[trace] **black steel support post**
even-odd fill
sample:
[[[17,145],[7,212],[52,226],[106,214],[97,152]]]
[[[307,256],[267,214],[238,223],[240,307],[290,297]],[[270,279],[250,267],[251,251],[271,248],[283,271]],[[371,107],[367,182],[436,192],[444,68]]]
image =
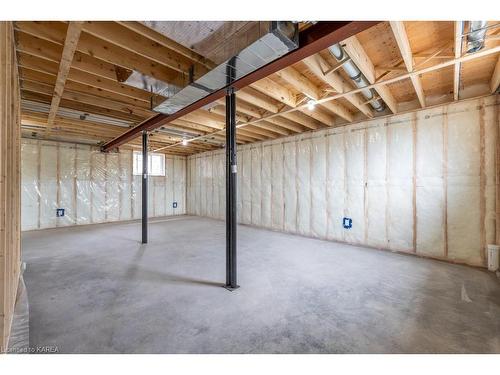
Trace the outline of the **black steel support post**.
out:
[[[236,96],[233,88],[231,87],[227,90],[226,97],[226,281],[225,288],[229,290],[233,290],[239,287],[237,284],[237,209],[236,205],[237,183],[237,163],[236,140]],[[227,73],[230,84],[234,78],[234,65],[237,59],[231,59],[228,65]]]
[[[226,98],[226,283],[225,288],[232,289],[238,288],[237,281],[237,260],[236,256],[237,252],[236,242],[237,238],[237,213],[236,209],[237,179],[236,140],[235,141],[236,126],[236,118],[235,94],[233,89],[229,89]]]
[[[143,131],[142,136],[142,243],[144,244],[148,242],[148,135],[147,131]]]

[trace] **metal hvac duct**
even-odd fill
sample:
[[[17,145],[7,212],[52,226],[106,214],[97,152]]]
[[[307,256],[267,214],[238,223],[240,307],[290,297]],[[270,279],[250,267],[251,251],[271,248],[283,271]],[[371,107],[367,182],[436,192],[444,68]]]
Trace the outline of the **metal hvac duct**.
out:
[[[469,21],[469,31],[467,35],[467,53],[472,53],[476,52],[480,50],[484,47],[486,32],[487,21]]]
[[[358,88],[368,87],[369,83],[365,77],[356,65],[350,60],[348,60],[343,63],[342,68]],[[366,89],[361,91],[362,94],[369,103],[376,111],[380,112],[385,109],[385,103],[380,99],[373,100],[375,97],[375,91],[372,89]],[[348,55],[339,43],[329,46],[329,51],[335,58],[339,62],[349,59]]]
[[[295,49],[298,48],[298,25],[288,21],[273,21],[268,23],[269,30],[257,40],[226,61],[187,86],[165,101],[154,108],[154,111],[166,114],[172,114],[214,92],[219,90],[228,85],[229,78],[226,73],[234,69],[234,75],[233,80],[237,80]]]

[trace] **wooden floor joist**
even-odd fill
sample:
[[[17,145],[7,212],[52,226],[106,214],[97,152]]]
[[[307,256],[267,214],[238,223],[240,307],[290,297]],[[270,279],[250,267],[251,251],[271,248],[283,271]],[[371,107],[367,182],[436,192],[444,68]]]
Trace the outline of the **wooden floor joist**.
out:
[[[47,134],[49,134],[55,117],[57,113],[61,99],[63,95],[65,84],[79,40],[83,23],[77,21],[73,21],[69,23],[63,49],[58,72],[54,89],[52,99],[48,120],[48,125],[46,131]]]
[[[374,111],[342,69],[344,62],[338,62],[328,51],[329,43],[324,43],[322,50],[306,59],[289,60],[281,69],[271,71],[266,67],[266,75],[238,90],[237,109],[239,124],[238,143],[242,144],[350,123],[364,117],[369,118],[399,112],[398,107],[408,108],[407,102],[416,102],[421,107],[432,101],[432,97],[452,92],[438,79],[428,80],[427,75],[440,78],[441,63],[448,63],[453,60],[453,95],[456,100],[461,82],[470,84],[474,71],[466,61],[479,60],[497,52],[482,53],[495,47],[496,21],[490,21],[485,49],[474,54],[461,56],[458,46],[451,47],[463,38],[457,26],[460,22],[444,21],[433,21],[434,34],[428,34],[430,22],[394,22],[379,23],[374,32],[370,28],[345,38],[340,42],[352,62],[357,66],[388,109],[381,113]],[[155,114],[151,109],[166,98],[124,83],[118,77],[122,72],[136,70],[144,74],[153,76],[170,84],[184,86],[190,70],[197,76],[212,69],[217,65],[205,57],[139,22],[84,22],[71,64],[62,62],[67,37],[73,27],[71,22],[41,22],[19,21],[14,23],[22,98],[27,102],[35,102],[53,107],[50,118],[54,117],[55,104],[67,111],[74,111],[84,118],[91,114],[138,125]],[[221,143],[206,147],[221,147],[224,142],[224,135],[220,130],[224,128],[225,103],[222,97],[215,103],[208,106],[209,110],[199,109],[179,118],[168,125],[171,131],[189,140],[199,137],[214,138]],[[500,69],[497,56],[488,82],[480,81],[491,94],[497,89]],[[104,123],[101,141],[105,142],[116,135]],[[64,131],[61,127],[45,127],[49,139]],[[321,30],[321,24],[314,27],[302,27],[314,39],[312,29]],[[311,100],[317,103],[312,110],[306,103]],[[195,148],[181,145],[182,149],[196,152]],[[179,146],[166,143],[162,146],[174,148]],[[54,94],[64,87],[60,96]],[[337,24],[343,28],[347,22]]]
[[[413,72],[414,68],[413,57],[412,49],[411,49],[406,30],[403,21],[391,21],[390,24],[402,57],[408,72]],[[421,107],[424,108],[426,105],[425,99],[425,95],[423,89],[420,76],[418,75],[411,75],[410,77],[412,84],[414,88],[419,101]]]

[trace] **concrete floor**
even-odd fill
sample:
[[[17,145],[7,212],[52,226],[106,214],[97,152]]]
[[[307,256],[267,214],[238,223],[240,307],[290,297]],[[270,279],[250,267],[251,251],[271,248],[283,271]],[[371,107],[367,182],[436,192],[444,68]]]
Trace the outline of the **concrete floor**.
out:
[[[23,233],[24,260],[28,263],[25,276],[30,302],[30,346],[57,345],[60,352],[69,353],[436,353],[440,352],[469,353],[500,352],[500,283],[494,274],[478,269],[382,251],[312,239],[243,226],[239,227],[239,289],[231,293],[220,286],[225,274],[225,244],[224,223],[212,219],[184,216],[150,224],[150,244],[143,246],[139,243],[140,223],[121,223],[65,228]]]

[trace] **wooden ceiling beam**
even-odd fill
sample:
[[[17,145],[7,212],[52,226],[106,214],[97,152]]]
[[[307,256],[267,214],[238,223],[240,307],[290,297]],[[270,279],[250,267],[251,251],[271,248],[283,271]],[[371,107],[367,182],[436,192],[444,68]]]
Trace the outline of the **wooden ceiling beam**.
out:
[[[217,115],[217,114],[202,110],[201,110],[190,113],[182,118],[185,120],[205,125],[210,127],[214,129],[220,130],[224,128],[224,121],[222,116]]]
[[[256,124],[253,125],[249,127],[245,127],[246,129],[244,130],[250,130],[254,133],[261,135],[265,137],[265,139],[275,139],[279,137],[280,136],[279,134],[272,131],[266,130],[267,129],[261,127]],[[240,132],[239,128],[238,130],[237,128],[237,133]]]
[[[326,102],[319,105],[320,109],[322,107],[335,114],[345,120],[349,122],[353,122],[354,121],[354,117],[352,113],[343,105],[339,103],[334,101],[329,101],[331,102]],[[329,125],[329,126],[333,125],[333,122]]]
[[[219,115],[221,118],[225,118],[226,111],[225,110],[225,106],[221,105],[217,105],[219,106],[212,107],[209,111],[210,113]],[[238,122],[247,122],[251,117],[250,118],[243,116],[239,113],[237,108],[236,121]],[[256,134],[252,131],[248,131],[248,135],[257,135],[259,138],[261,134],[262,136],[262,132],[260,133]],[[267,138],[261,138],[258,140],[263,140]],[[267,129],[267,127],[259,127],[262,128]],[[245,134],[245,130],[243,130],[243,134]],[[280,133],[277,130],[276,133]]]
[[[240,100],[236,99],[236,106],[237,112],[240,112],[248,116],[258,118],[262,117],[262,114],[258,107],[252,105],[247,103],[247,102]],[[225,106],[225,99],[220,99],[215,102],[222,106]]]
[[[318,101],[318,104],[323,104],[327,102],[337,100],[362,91],[366,89],[376,88],[381,85],[387,85],[408,79],[414,76],[432,72],[452,66],[457,62],[463,63],[484,58],[491,55],[498,54],[500,51],[500,46],[487,48],[473,54],[466,54],[457,59],[450,60],[431,66],[423,68],[410,72],[369,85],[364,88],[353,89],[347,92],[334,94]],[[270,114],[272,115],[265,116],[261,119],[256,119],[243,124],[238,124],[238,129],[257,123],[260,121],[266,121],[273,117],[278,116],[278,114]],[[307,108],[307,104],[303,104],[298,107],[289,109],[280,113],[279,116],[284,116],[299,110],[303,110]]]
[[[250,88],[245,88],[238,91],[237,94],[237,100],[238,102],[242,100],[265,110],[272,113],[279,113],[280,108],[277,104],[273,103],[273,100],[266,100],[260,92],[255,92],[257,91]]]
[[[296,123],[295,122],[283,117],[275,117],[268,119],[267,122],[291,131],[295,133],[299,133],[303,132],[305,128],[301,125]]]
[[[320,106],[316,105],[315,109],[310,109],[306,107],[301,107],[297,110],[307,116],[311,117],[319,122],[324,126],[328,126],[329,127],[334,125],[335,123],[335,117],[326,111],[322,110]]]
[[[115,100],[102,97],[98,97],[85,93],[66,89],[60,99],[64,99],[90,105],[109,109],[140,118],[145,118],[149,117],[154,113],[146,109],[132,106],[128,104],[119,102]],[[21,80],[21,88],[26,91],[36,92],[41,94],[50,95],[53,90],[53,86],[41,83],[30,81],[25,81]]]
[[[171,124],[182,129],[193,129],[197,131],[202,133],[202,135],[207,135],[215,129],[196,123],[192,122],[182,119],[177,119],[166,125],[167,127]],[[237,139],[246,142],[253,142],[257,140],[265,139],[259,136],[249,135],[249,132],[243,132],[238,134],[237,135]],[[215,137],[219,139],[225,139],[225,135],[214,134]]]
[[[117,119],[134,122],[140,122],[143,118],[133,115],[132,115],[102,107],[79,102],[62,98],[59,106],[62,107],[88,113],[105,116]],[[21,97],[24,99],[46,104],[51,104],[51,95],[22,89],[21,89]]]
[[[241,112],[257,118],[262,117],[262,113],[258,116],[257,114],[252,115],[250,110],[245,110],[245,102],[251,104],[256,107],[272,113],[277,113],[280,111],[280,107],[270,102],[275,99],[270,98],[266,100],[260,97],[264,94],[258,93],[258,95],[254,93],[254,89],[250,88],[245,88],[242,90],[238,91],[236,102],[236,106],[238,106]],[[305,113],[301,121],[305,121],[308,125],[304,125],[311,129],[311,126],[316,129],[320,126],[314,118]]]
[[[454,21],[454,57],[459,58],[461,54],[462,44],[463,21]],[[460,80],[461,63],[456,63],[454,64],[453,85],[453,92],[455,101],[459,100]]]
[[[54,42],[45,40],[32,35],[17,28],[16,33],[16,51],[24,53],[41,59],[59,64],[59,60],[62,53],[62,46]],[[116,81],[117,79],[116,66],[107,62],[85,54],[76,51],[74,57],[72,67],[79,70],[90,73],[103,78]]]
[[[150,102],[144,101],[115,93],[110,91],[104,90],[88,85],[72,81],[68,79],[65,86],[67,90],[91,95],[97,98],[100,97],[107,99],[113,100],[117,102],[146,110],[150,110]],[[54,86],[55,84],[55,76],[21,66],[19,67],[20,79],[24,81],[29,81]]]
[[[218,105],[213,107],[212,107],[207,111],[210,113],[219,115],[225,118],[226,113],[225,106],[223,105]],[[237,122],[243,122],[247,121],[250,117],[245,115],[241,113],[237,110],[236,112],[236,116],[235,117]]]
[[[294,50],[235,81],[230,85],[236,90],[242,89],[279,71],[323,50],[334,43],[338,42],[377,24],[379,22],[351,21],[340,21],[336,22],[319,22],[308,28],[301,30],[299,34],[299,48]],[[102,147],[103,151],[108,151],[121,145],[138,136],[143,129],[149,130],[159,127],[163,124],[181,117],[207,105],[223,97],[226,93],[226,88],[222,88],[214,92],[170,115],[157,115],[140,124],[112,141],[107,143]]]
[[[495,93],[497,90],[500,84],[500,54],[497,58],[497,61],[495,66],[494,71],[490,80],[490,90],[491,94]]]
[[[68,26],[58,72],[54,89],[47,123],[46,134],[50,133],[52,125],[57,114],[61,98],[62,98],[66,81],[73,59],[74,54],[76,50],[81,33],[83,23],[74,21],[69,23]]]
[[[292,67],[288,67],[276,73],[277,77],[278,76],[296,88],[300,92],[309,98],[314,100],[318,100],[321,98],[322,94],[321,90],[302,74]]]
[[[404,22],[400,21],[390,21],[390,25],[392,30],[407,70],[410,73],[414,72],[413,57],[410,45],[404,24]],[[411,75],[410,79],[412,83],[419,101],[421,107],[425,108],[426,104],[424,91],[422,86],[421,79],[419,75]]]
[[[269,78],[264,78],[250,85],[251,87],[264,94],[284,104],[293,108],[297,106],[295,105],[297,104],[295,95],[288,89],[278,84]]]
[[[366,78],[370,84],[375,83],[376,79],[375,67],[361,44],[356,36],[352,36],[342,42],[343,47],[352,61],[359,69]],[[393,114],[397,114],[397,103],[389,88],[382,85],[377,88],[376,92],[389,108]]]
[[[318,54],[305,58],[304,62],[311,72],[317,77],[332,87],[336,92],[342,93],[352,89],[352,85],[345,81],[340,74],[336,71],[325,74],[330,70],[330,65]],[[346,99],[365,115],[369,118],[373,118],[373,111],[355,94],[346,96]],[[337,115],[338,115],[349,121],[350,116],[347,116],[348,109],[346,108],[338,111]]]
[[[115,22],[107,21],[86,21],[83,25],[84,32],[143,57],[174,70],[182,74],[188,75],[191,68],[193,72],[194,79],[199,78],[209,71],[207,67],[191,60],[173,50],[162,45]]]
[[[287,136],[291,134],[292,133],[288,130],[284,129],[271,123],[264,121],[263,121],[253,125],[256,127],[266,131],[266,133],[269,132],[268,134],[272,134],[270,133],[276,134],[279,136]]]
[[[90,86],[102,90],[111,92],[149,103],[151,97],[151,93],[134,87],[119,83],[115,80],[111,80],[97,75],[76,69],[72,66],[67,78],[67,82],[71,81]],[[57,64],[51,61],[21,52],[18,52],[18,66],[28,68],[35,71],[52,75],[57,75]]]
[[[314,130],[322,127],[322,123],[319,121],[309,116],[298,111],[294,112],[292,112],[284,113],[280,114],[280,117],[290,120],[303,126],[308,129]],[[266,120],[270,122],[270,118]]]
[[[184,56],[190,60],[196,62],[205,66],[209,69],[213,69],[216,65],[202,56],[188,48],[172,40],[150,28],[144,25],[139,22],[133,21],[117,21],[117,23],[165,47],[175,52]]]
[[[130,70],[135,70],[169,84],[182,88],[187,85],[189,78],[187,74],[183,74],[161,65],[141,56],[102,40],[89,34],[83,33],[79,45],[79,51],[86,54]]]
[[[84,32],[81,33],[77,50],[84,54],[104,61],[110,64],[119,66],[126,69],[135,70],[170,84],[180,87],[184,87],[188,82],[188,76],[137,54],[131,52],[123,48]],[[60,22],[38,22],[24,21],[15,23],[15,29],[38,39],[44,39],[54,44],[62,44],[61,39],[67,24]]]

